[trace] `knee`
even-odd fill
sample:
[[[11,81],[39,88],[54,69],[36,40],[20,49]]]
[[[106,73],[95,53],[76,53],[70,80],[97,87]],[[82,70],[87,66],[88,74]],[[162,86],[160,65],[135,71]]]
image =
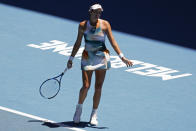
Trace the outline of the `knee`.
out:
[[[84,83],[82,89],[84,90],[88,90],[90,88],[90,84],[88,83]]]
[[[95,85],[95,89],[97,90],[101,90],[102,88],[103,83],[101,82],[97,82]]]

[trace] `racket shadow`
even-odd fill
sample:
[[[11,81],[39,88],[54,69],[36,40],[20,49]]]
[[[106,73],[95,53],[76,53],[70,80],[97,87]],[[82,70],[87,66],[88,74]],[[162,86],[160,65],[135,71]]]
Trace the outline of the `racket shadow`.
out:
[[[81,121],[81,122],[77,124],[72,121],[61,122],[57,123],[45,122],[37,120],[30,120],[27,122],[38,122],[43,123],[40,125],[46,126],[50,128],[55,128],[64,127],[68,127],[83,128],[88,128],[103,129],[110,129],[108,127],[104,127],[92,126],[89,122]]]

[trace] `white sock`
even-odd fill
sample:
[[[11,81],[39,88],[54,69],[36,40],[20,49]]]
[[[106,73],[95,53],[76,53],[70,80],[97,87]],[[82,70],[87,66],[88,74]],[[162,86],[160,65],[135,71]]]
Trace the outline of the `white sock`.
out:
[[[82,108],[83,104],[77,104],[78,109],[79,108]]]
[[[92,109],[92,114],[97,114],[97,109]]]

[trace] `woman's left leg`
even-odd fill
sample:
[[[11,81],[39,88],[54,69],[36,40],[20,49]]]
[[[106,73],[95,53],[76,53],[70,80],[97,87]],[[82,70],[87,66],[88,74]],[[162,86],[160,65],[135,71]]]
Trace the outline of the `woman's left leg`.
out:
[[[93,109],[97,109],[99,105],[101,96],[102,89],[102,85],[103,85],[106,73],[106,70],[96,70],[95,73],[95,90],[93,100]]]
[[[106,72],[106,70],[96,70],[95,73],[95,90],[93,100],[93,107],[90,119],[90,124],[94,125],[98,125],[97,116],[97,109],[99,105],[101,96],[102,88],[103,83],[105,78]]]

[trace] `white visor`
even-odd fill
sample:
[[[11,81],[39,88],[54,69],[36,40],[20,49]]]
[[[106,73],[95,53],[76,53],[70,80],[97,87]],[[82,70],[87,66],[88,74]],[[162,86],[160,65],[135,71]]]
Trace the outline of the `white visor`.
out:
[[[102,9],[100,10],[103,11],[103,9],[101,5],[99,4],[95,4],[91,6],[89,10],[89,11],[98,9]]]

